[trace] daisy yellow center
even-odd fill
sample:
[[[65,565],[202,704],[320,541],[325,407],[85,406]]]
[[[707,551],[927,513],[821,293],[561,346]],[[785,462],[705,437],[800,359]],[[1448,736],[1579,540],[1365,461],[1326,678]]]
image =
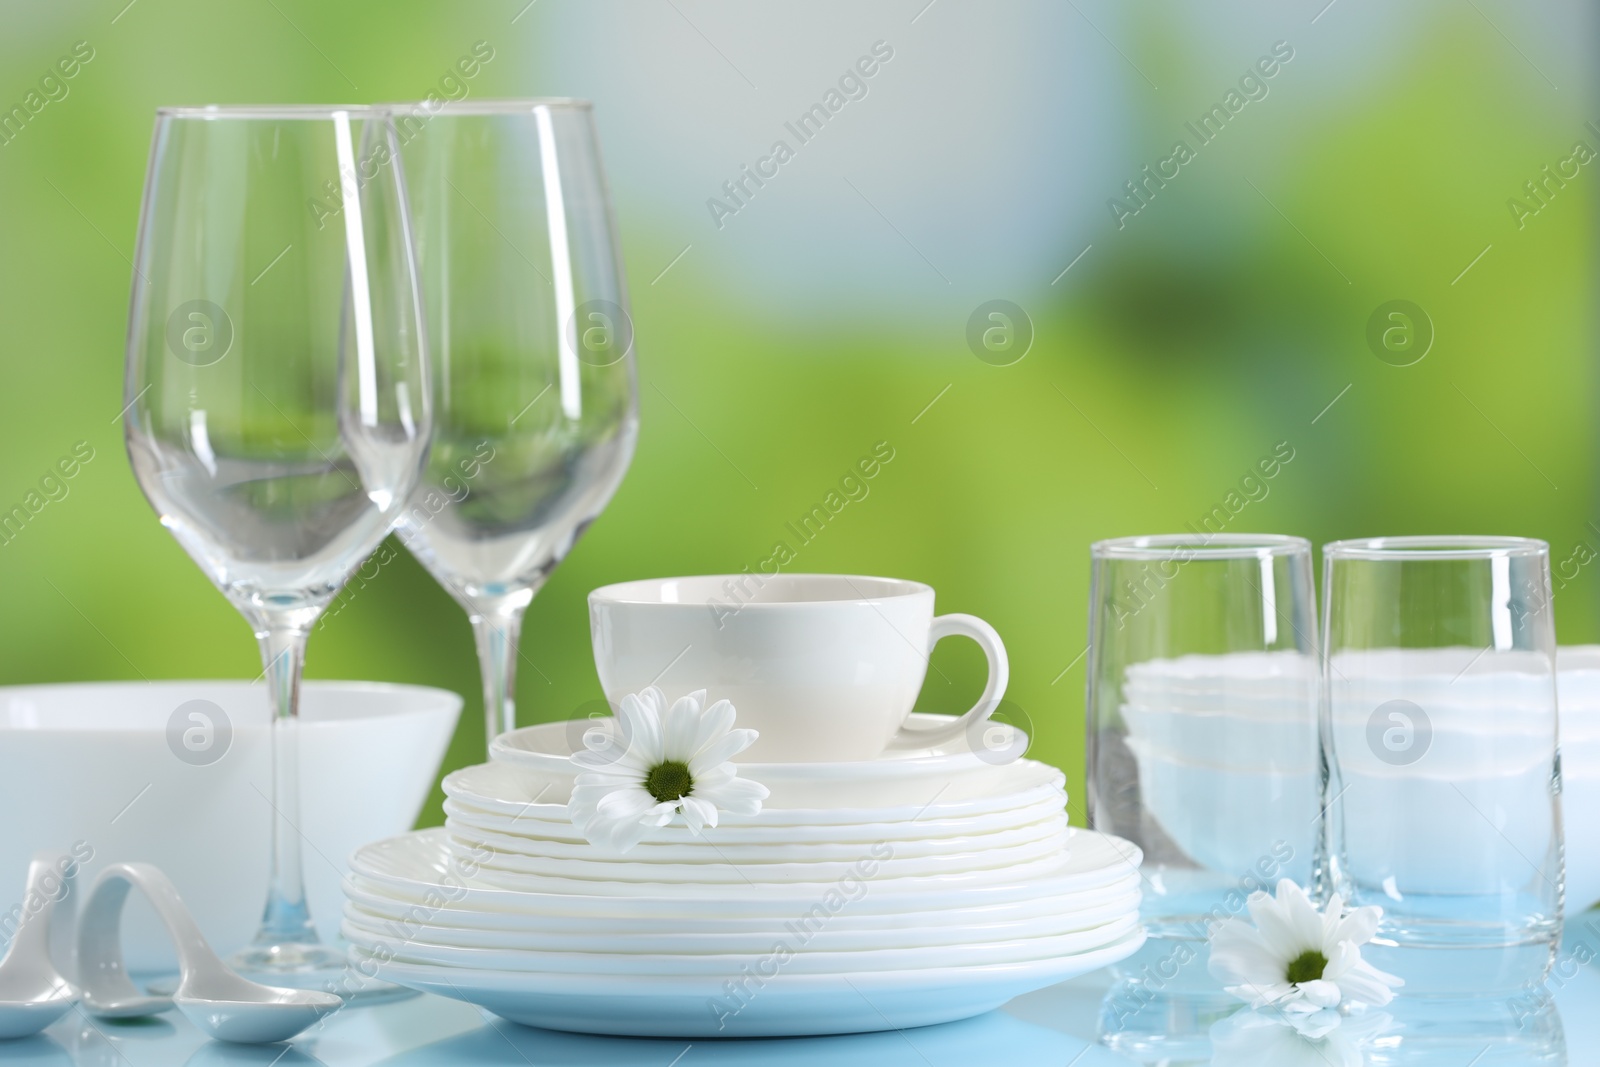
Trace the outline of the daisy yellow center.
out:
[[[694,784],[688,765],[680,761],[669,760],[656,765],[648,772],[645,782],[645,788],[657,801],[664,802],[677,801],[691,793]]]
[[[1286,969],[1286,979],[1292,985],[1321,979],[1328,963],[1327,957],[1320,951],[1313,949],[1308,949],[1289,962]]]

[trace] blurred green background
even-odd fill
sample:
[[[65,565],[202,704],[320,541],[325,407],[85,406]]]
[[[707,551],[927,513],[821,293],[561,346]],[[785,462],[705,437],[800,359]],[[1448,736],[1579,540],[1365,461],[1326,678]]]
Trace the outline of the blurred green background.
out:
[[[1361,2],[1175,4],[907,2],[762,5],[686,0],[322,4],[303,0],[112,0],[0,9],[0,109],[22,102],[56,60],[86,41],[94,56],[0,151],[0,302],[6,331],[0,410],[0,510],[22,501],[55,462],[86,441],[94,457],[16,537],[0,546],[0,682],[257,675],[257,651],[246,626],[158,524],[129,473],[118,420],[130,264],[153,109],[162,104],[370,101],[421,98],[479,40],[496,51],[469,89],[474,97],[572,95],[595,99],[630,275],[640,368],[642,441],[622,490],[530,608],[516,695],[522,723],[561,718],[600,696],[588,645],[587,590],[628,577],[736,571],[767,556],[775,539],[881,440],[896,458],[798,558],[794,569],[908,576],[936,586],[940,610],[981,614],[1002,632],[1012,656],[1011,699],[1034,726],[1034,755],[1065,767],[1080,823],[1088,543],[1107,536],[1178,531],[1222,505],[1262,457],[1286,448],[1294,457],[1226,527],[1331,538],[1404,533],[1521,533],[1552,542],[1561,641],[1596,641],[1597,567],[1561,563],[1600,550],[1593,506],[1594,162],[1560,184],[1545,179],[1582,141],[1598,151],[1590,5]],[[399,547],[312,637],[308,675],[442,685],[469,698],[446,769],[482,759],[482,717],[472,640],[461,609]],[[895,50],[869,88],[720,229],[706,203],[880,39]],[[1294,57],[1133,216],[1107,203],[1161,159],[1279,41]],[[1024,359],[1003,367],[978,359],[967,343],[968,317],[993,298],[1023,307],[1035,336]],[[1434,335],[1424,359],[1380,358],[1366,337],[1374,310],[1397,299],[1420,306]],[[976,648],[948,641],[936,651],[922,709],[963,711],[982,684]],[[1523,189],[1544,180],[1542,205]]]

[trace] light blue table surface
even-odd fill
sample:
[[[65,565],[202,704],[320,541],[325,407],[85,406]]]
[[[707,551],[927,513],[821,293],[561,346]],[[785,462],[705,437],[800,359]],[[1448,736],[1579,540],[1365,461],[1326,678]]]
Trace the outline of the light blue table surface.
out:
[[[0,1065],[64,1067],[71,1064],[101,1067],[201,1067],[205,1065],[384,1067],[589,1067],[677,1067],[824,1064],[828,1067],[987,1067],[1090,1067],[1137,1062],[1096,1044],[1096,1020],[1111,977],[1103,971],[1016,999],[1000,1011],[962,1022],[897,1032],[799,1039],[686,1041],[595,1037],[531,1029],[499,1020],[468,1005],[428,995],[342,1010],[289,1045],[233,1046],[208,1041],[175,1011],[153,1019],[121,1023],[92,1019],[77,1009],[37,1038],[0,1043]],[[1578,962],[1571,935],[1561,963],[1547,986],[1554,1005],[1535,1026],[1501,1028],[1485,1040],[1481,1026],[1487,1016],[1517,1017],[1505,999],[1462,1007],[1459,1033],[1450,1026],[1408,1036],[1405,1029],[1366,1048],[1356,1063],[1487,1067],[1504,1064],[1600,1064],[1600,960]],[[1335,1052],[1302,1046],[1297,1057],[1275,1052],[1225,1060],[1236,1067],[1348,1067]],[[1206,1058],[1144,1061],[1171,1067],[1208,1062]]]

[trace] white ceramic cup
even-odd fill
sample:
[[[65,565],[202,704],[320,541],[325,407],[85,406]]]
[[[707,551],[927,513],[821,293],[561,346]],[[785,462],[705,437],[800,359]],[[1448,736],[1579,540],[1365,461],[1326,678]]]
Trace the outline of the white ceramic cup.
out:
[[[655,684],[670,701],[703,688],[709,701],[729,699],[738,711],[737,726],[758,729],[761,738],[739,758],[743,761],[806,762],[873,760],[891,751],[922,750],[966,737],[995,711],[1008,685],[1008,662],[1001,638],[985,621],[964,613],[934,617],[934,589],[913,581],[843,575],[799,574],[741,575],[641,580],[602,587],[589,595],[594,655],[601,685],[613,709],[626,696]],[[931,729],[905,725],[925,676],[932,647],[941,638],[956,634],[969,636],[983,648],[989,663],[988,681],[976,705],[950,725]]]

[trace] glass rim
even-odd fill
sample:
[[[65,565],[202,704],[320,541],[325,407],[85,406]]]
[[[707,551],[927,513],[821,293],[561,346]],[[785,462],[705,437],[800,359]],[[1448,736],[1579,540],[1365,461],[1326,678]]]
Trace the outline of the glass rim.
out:
[[[1212,535],[1181,534],[1139,535],[1101,540],[1091,544],[1091,555],[1093,559],[1162,560],[1170,558],[1178,551],[1185,551],[1194,559],[1208,559],[1212,560],[1266,558],[1310,553],[1312,546],[1308,539],[1293,535],[1271,534],[1220,533]]]
[[[438,106],[430,108],[426,100],[390,101],[380,105],[398,115],[405,109],[423,108],[432,118],[450,114],[469,116],[507,115],[529,113],[538,108],[589,111],[593,109],[592,101],[583,98],[561,97],[535,97],[531,98],[507,98],[457,101],[445,100]]]
[[[1324,560],[1400,561],[1471,560],[1548,555],[1549,543],[1535,538],[1501,536],[1447,535],[1442,536],[1414,535],[1395,537],[1380,537],[1340,540],[1321,546]]]
[[[330,119],[341,113],[351,117],[372,118],[391,115],[391,109],[386,105],[362,104],[343,105],[335,104],[269,104],[223,105],[212,104],[189,106],[165,106],[155,109],[159,119],[248,119],[315,120]]]

